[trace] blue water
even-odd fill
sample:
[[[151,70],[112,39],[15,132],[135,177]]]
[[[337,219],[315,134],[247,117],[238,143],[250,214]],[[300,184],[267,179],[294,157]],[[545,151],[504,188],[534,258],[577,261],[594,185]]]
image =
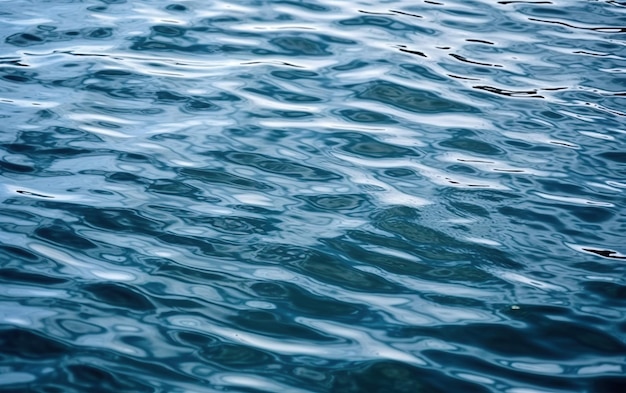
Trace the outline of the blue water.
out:
[[[283,0],[179,1],[15,1],[0,1],[0,392],[495,392],[518,393],[573,392],[614,393],[626,387],[626,3],[618,1]]]

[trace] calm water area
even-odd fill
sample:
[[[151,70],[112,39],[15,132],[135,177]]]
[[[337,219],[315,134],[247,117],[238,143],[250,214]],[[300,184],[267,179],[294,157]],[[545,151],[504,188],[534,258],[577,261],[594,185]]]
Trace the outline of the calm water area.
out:
[[[0,391],[50,393],[115,392],[162,393],[398,392],[617,393],[626,391],[626,3],[622,1],[404,0],[145,0],[0,0]]]

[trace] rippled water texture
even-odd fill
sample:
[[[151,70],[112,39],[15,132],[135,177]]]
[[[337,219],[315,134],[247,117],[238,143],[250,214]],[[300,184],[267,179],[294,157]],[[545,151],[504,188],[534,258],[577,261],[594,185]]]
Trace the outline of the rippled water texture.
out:
[[[0,390],[4,392],[500,392],[513,393],[569,392],[616,393],[626,386],[626,3],[620,1],[372,0],[193,1],[15,1],[0,1]]]

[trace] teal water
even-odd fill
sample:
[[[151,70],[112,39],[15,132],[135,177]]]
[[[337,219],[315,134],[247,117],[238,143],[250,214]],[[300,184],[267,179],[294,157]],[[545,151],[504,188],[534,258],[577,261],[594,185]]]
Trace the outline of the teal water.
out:
[[[313,1],[32,1],[0,1],[0,392],[495,392],[518,393],[571,392],[614,393],[626,388],[626,3],[618,1],[415,1],[411,0]]]

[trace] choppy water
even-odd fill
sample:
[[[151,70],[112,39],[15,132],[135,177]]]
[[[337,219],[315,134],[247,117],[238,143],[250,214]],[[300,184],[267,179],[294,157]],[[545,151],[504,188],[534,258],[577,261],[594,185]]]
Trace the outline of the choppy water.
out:
[[[626,3],[617,1],[288,1],[21,1],[0,2],[0,204],[0,390],[10,392],[550,392],[617,392],[626,386],[626,145]]]

